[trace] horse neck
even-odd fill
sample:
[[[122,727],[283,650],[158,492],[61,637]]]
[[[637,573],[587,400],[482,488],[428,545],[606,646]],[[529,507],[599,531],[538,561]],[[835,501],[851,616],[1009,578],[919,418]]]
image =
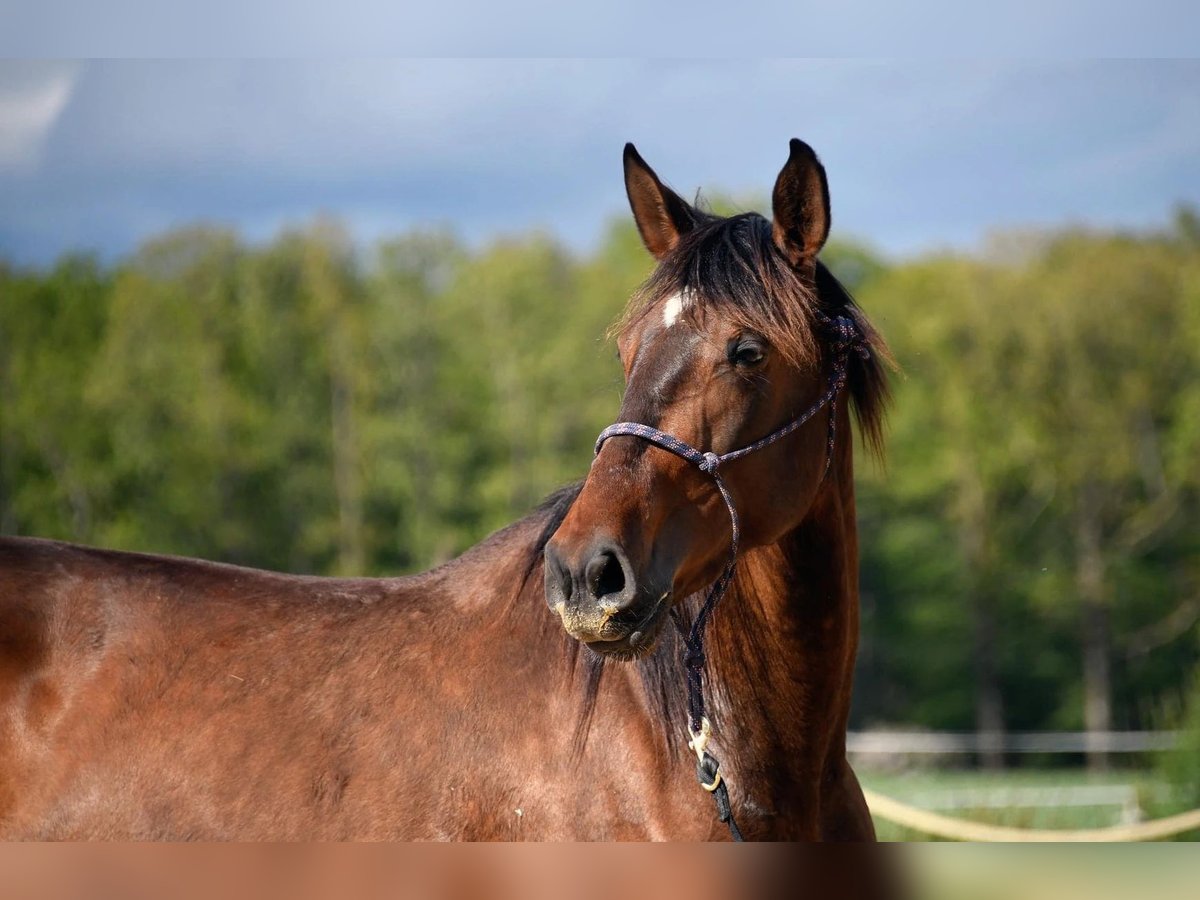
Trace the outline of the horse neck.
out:
[[[843,757],[858,633],[857,541],[851,449],[847,442],[841,447],[806,519],[775,544],[746,552],[730,591],[711,623],[708,640],[717,729],[741,769],[750,771],[840,765]],[[789,777],[809,779],[818,773],[793,771]]]

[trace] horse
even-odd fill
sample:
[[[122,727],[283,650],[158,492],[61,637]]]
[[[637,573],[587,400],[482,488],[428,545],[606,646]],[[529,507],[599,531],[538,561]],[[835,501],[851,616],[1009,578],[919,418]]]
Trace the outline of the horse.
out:
[[[635,224],[657,266],[614,328],[627,383],[618,418],[722,463],[719,474],[629,430],[603,440],[584,481],[553,494],[538,509],[440,567],[412,576],[375,579],[295,576],[185,558],[112,551],[29,537],[0,537],[0,836],[9,839],[204,839],[723,840],[731,836],[688,767],[694,753],[725,794],[727,815],[748,839],[874,840],[872,821],[844,749],[858,630],[857,553],[850,418],[853,409],[867,443],[878,445],[887,392],[886,345],[818,256],[831,225],[826,172],[809,145],[795,139],[772,194],[772,219],[750,212],[722,218],[683,200],[627,144],[623,172]],[[755,453],[725,460],[728,452],[770,434],[804,410],[810,417]],[[699,669],[686,634],[702,617],[708,649]],[[692,681],[707,699],[701,736],[688,714]],[[852,332],[856,353],[826,333],[834,320]],[[719,604],[706,604],[705,587],[724,579]]]

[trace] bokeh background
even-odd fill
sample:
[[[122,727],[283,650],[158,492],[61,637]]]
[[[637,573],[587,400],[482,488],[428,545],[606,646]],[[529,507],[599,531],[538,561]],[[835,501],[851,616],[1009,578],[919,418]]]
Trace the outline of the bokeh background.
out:
[[[1200,807],[1200,66],[1197,62],[954,63],[527,61],[55,63],[0,62],[0,531],[310,573],[394,575],[442,563],[586,471],[595,435],[617,412],[622,379],[605,330],[651,267],[624,207],[619,152],[629,139],[673,187],[722,211],[762,209],[793,135],[811,142],[829,170],[835,227],[824,257],[888,338],[900,363],[886,464],[858,463],[864,623],[852,727],[856,761],[866,784],[913,804],[983,821],[1038,827],[1088,827]],[[887,837],[918,836],[880,821]]]

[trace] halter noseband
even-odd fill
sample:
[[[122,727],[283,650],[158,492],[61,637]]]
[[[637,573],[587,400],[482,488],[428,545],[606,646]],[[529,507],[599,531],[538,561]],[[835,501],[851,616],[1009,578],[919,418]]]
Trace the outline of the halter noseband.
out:
[[[685,660],[688,687],[689,745],[697,755],[697,776],[702,787],[714,796],[719,820],[727,824],[735,841],[744,840],[733,817],[727,787],[719,772],[719,762],[705,750],[712,728],[706,716],[702,677],[705,666],[704,635],[709,617],[731,582],[737,562],[740,537],[739,518],[731,495],[718,470],[725,463],[739,459],[775,443],[799,429],[828,404],[830,410],[823,482],[831,466],[836,435],[836,401],[846,383],[850,352],[866,360],[870,354],[866,340],[856,322],[846,314],[830,317],[817,313],[818,329],[830,336],[833,364],[826,390],[816,401],[794,420],[747,446],[722,454],[699,450],[661,430],[637,422],[618,422],[605,428],[598,437],[595,446],[596,456],[609,438],[623,436],[641,438],[690,462],[712,477],[729,513],[732,533],[729,560],[720,576],[713,584],[685,639]]]

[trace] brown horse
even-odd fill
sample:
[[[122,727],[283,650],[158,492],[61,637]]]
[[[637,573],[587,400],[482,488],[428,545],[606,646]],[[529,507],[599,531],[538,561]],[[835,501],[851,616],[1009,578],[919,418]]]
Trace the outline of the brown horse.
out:
[[[628,437],[605,442],[586,480],[441,568],[411,577],[375,580],[296,577],[192,560],[106,551],[35,539],[0,538],[0,835],[11,838],[480,839],[700,839],[729,837],[695,778],[687,739],[682,630],[729,559],[730,515],[710,474],[648,442]],[[731,583],[710,623],[706,680],[713,741],[737,820],[748,838],[872,839],[872,824],[844,748],[858,625],[857,558],[849,405],[876,442],[886,387],[880,362],[887,351],[817,256],[830,224],[825,172],[808,146],[795,141],[774,190],[774,222],[750,213],[723,220],[696,209],[665,187],[632,148],[625,148],[626,186],[641,236],[660,264],[623,318],[617,341],[628,378],[620,419],[653,426],[695,447],[722,453],[766,435],[818,402],[835,357],[818,324],[836,315],[853,322],[873,353],[852,357],[830,409],[770,446],[721,468],[741,526],[741,551]]]

